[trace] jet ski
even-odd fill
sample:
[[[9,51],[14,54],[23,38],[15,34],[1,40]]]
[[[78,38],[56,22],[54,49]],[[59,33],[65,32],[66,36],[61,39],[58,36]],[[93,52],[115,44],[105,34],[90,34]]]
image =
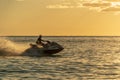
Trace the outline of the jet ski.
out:
[[[30,48],[25,51],[23,55],[32,56],[39,56],[48,55],[52,55],[58,53],[64,49],[61,45],[55,42],[49,42],[51,41],[47,42],[46,44],[42,45],[34,44],[30,44]],[[33,54],[33,52],[34,52],[34,53]]]
[[[51,42],[47,43],[44,47],[43,45],[44,50],[43,50],[45,54],[55,54],[63,50],[64,48],[59,44],[55,42]]]

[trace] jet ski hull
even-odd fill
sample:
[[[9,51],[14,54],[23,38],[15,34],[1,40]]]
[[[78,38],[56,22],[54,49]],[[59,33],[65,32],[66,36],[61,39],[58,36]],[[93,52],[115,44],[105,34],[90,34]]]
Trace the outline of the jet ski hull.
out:
[[[24,54],[21,55],[30,56],[38,56],[51,55],[56,54],[60,52],[64,49],[62,46],[57,43],[53,42],[55,43],[52,43],[48,45],[48,44],[42,47],[39,45],[34,44],[30,44],[31,47],[26,50],[25,50]]]
[[[44,50],[44,53],[47,54],[54,54],[58,53],[64,49],[65,48],[59,48],[57,49],[48,49]]]

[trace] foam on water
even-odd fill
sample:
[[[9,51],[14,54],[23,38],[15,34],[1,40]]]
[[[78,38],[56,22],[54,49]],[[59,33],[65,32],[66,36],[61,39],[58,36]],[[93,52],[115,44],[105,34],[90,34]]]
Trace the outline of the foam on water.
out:
[[[11,41],[6,38],[1,38],[0,41],[0,56],[18,56],[22,54],[22,53],[29,47],[22,44],[18,44]]]

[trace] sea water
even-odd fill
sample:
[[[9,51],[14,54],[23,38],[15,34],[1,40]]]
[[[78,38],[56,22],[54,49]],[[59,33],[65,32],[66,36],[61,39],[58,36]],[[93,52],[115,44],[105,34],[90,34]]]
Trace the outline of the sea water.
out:
[[[30,43],[35,43],[37,37],[33,36],[21,36],[17,36],[15,37],[0,37],[0,80],[120,80],[120,37],[57,37],[53,36],[49,37],[43,37],[43,39],[57,42],[63,46],[64,50],[52,56],[34,57],[35,56],[28,57],[30,56],[20,56],[29,46]]]

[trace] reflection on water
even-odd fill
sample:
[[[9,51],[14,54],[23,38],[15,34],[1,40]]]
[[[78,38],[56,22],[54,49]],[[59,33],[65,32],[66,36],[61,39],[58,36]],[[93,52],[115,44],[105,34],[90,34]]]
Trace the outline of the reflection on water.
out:
[[[56,56],[32,57],[19,57],[21,56],[15,57],[0,57],[0,79],[5,80],[17,79],[24,80],[119,80],[120,78],[120,37],[48,37],[44,39],[48,39],[56,41],[63,45],[65,49],[61,52],[55,55]],[[27,39],[25,38],[24,38],[22,39]]]

